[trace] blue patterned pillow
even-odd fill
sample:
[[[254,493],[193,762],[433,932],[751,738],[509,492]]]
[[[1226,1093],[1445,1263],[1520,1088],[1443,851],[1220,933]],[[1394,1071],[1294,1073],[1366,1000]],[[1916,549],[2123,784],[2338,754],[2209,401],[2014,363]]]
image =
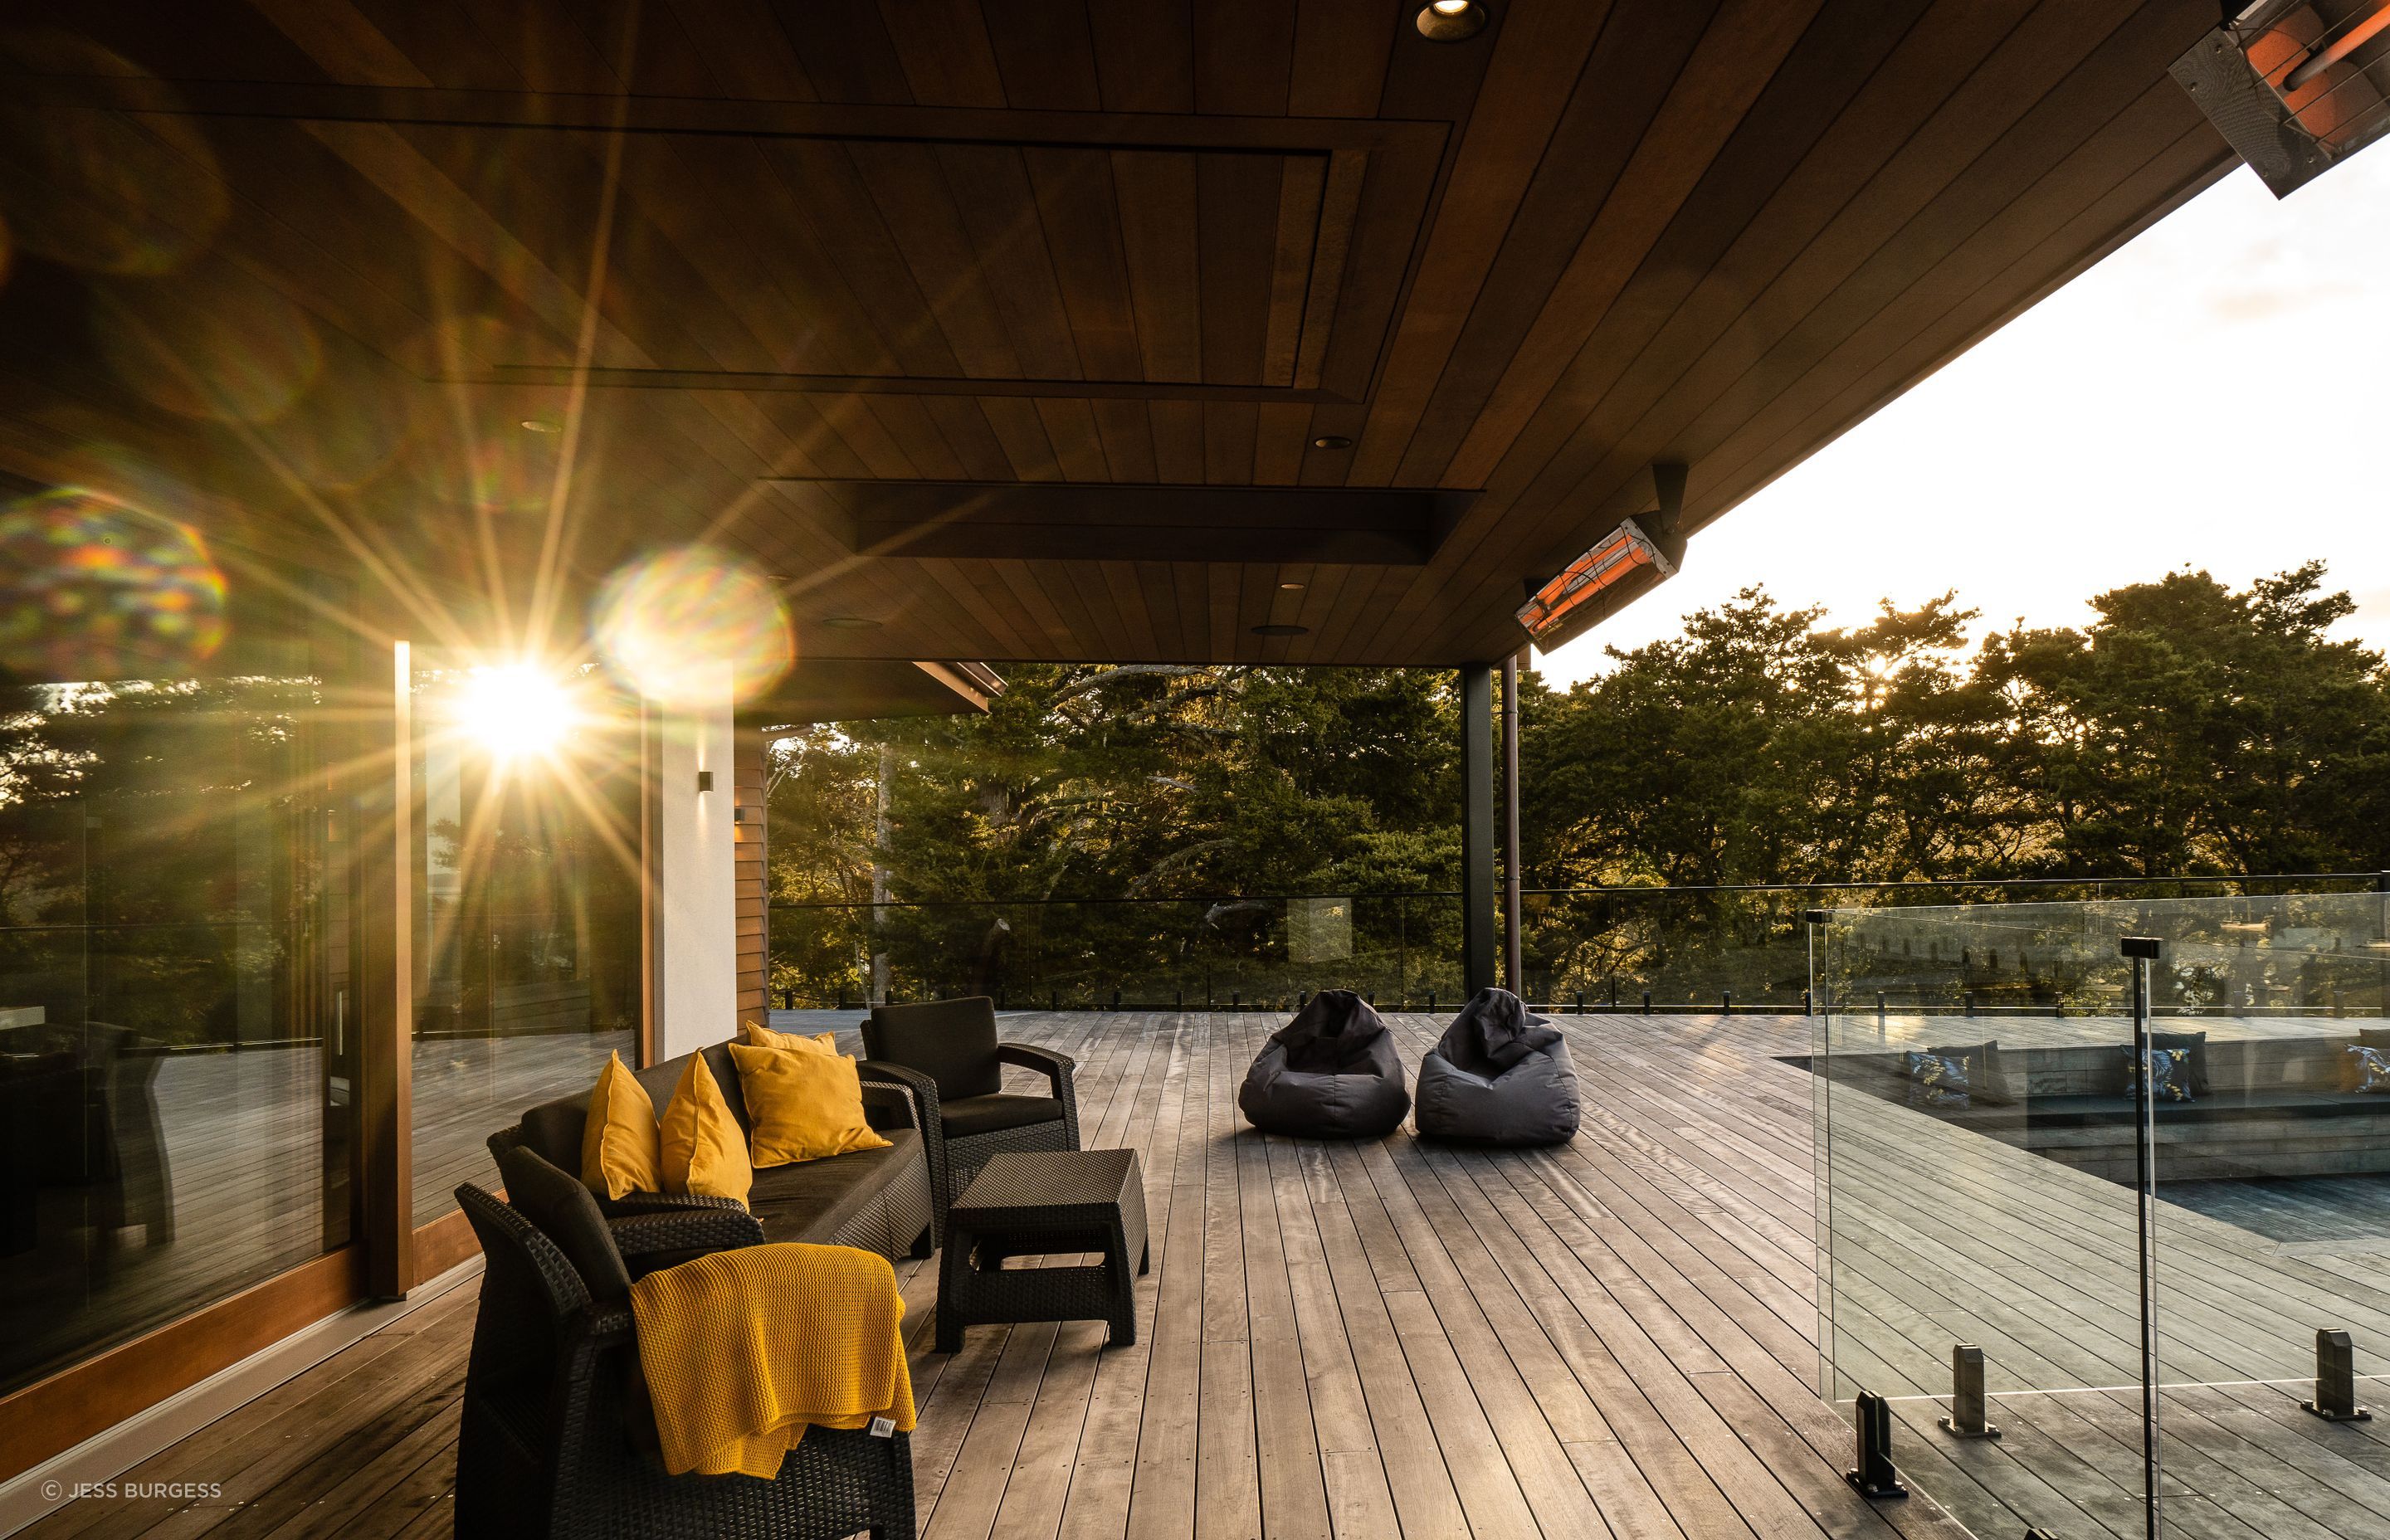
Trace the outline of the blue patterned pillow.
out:
[[[2390,1093],[2390,1055],[2378,1048],[2360,1045],[2350,1046],[2345,1052],[2354,1057],[2358,1074],[2357,1090],[2365,1093]]]
[[[2192,1099],[2190,1084],[2190,1052],[2182,1048],[2152,1047],[2149,1052],[2150,1081],[2159,1100],[2186,1102]],[[2141,1094],[2141,1068],[2133,1046],[2127,1044],[2123,1049],[2127,1061],[2126,1095],[2138,1100]]]
[[[1904,1054],[1904,1064],[1909,1083],[1908,1102],[1910,1106],[1935,1109],[1960,1109],[1971,1107],[1970,1086],[1965,1058],[1912,1051]]]

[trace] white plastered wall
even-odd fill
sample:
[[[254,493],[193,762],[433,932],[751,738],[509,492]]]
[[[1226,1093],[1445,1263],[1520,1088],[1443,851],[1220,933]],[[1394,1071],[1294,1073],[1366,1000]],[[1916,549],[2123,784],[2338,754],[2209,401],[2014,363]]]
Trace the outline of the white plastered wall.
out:
[[[649,719],[658,738],[656,757],[656,962],[659,977],[655,1050],[659,1059],[673,1058],[725,1039],[737,1031],[737,956],[733,770],[734,714],[730,673],[726,663],[702,699],[657,706]],[[711,772],[713,789],[699,790],[700,774]]]

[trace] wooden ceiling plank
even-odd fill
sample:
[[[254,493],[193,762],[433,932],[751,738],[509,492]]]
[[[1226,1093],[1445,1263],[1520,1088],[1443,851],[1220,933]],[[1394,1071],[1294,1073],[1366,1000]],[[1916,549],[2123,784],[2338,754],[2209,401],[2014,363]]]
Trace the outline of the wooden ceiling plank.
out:
[[[1834,295],[1804,318],[1803,325],[1743,366],[1737,380],[1725,388],[1683,392],[1671,416],[1653,417],[1664,402],[1633,427],[1580,484],[1625,489],[1614,494],[1592,494],[1567,506],[1599,507],[1596,522],[1641,495],[1634,472],[1661,443],[1679,445],[1695,462],[1693,503],[1704,520],[1715,513],[1701,461],[1733,434],[1734,426],[1756,417],[1909,286],[1938,274],[1944,283],[1958,281],[1969,237],[2048,227],[2051,216],[2037,210],[2035,196],[2063,186],[2053,167],[2103,127],[2127,122],[2110,109],[2117,83],[2163,75],[2163,58],[2171,58],[2188,18],[2142,12],[2050,91],[1928,205],[1944,212],[1940,222],[1919,215],[1902,226],[1902,237],[1835,286]],[[2140,99],[2156,117],[2156,137],[2168,142],[2191,109],[2178,96],[2153,88]],[[1455,598],[1462,609],[1488,595],[1473,559],[1468,579],[1455,584]],[[1503,543],[1512,550],[1536,551],[1531,526],[1522,525]],[[2020,169],[2033,183],[2017,186]]]
[[[339,78],[393,87],[428,87],[438,83],[404,49],[349,0],[251,0],[251,6],[323,70],[326,78]]]
[[[1034,405],[1065,481],[1101,482],[1111,479],[1090,403],[1084,399],[1036,397]]]
[[[1356,482],[1389,484],[1403,467],[1403,450],[1510,232],[1520,205],[1564,115],[1586,112],[1587,102],[1617,103],[1632,98],[1638,85],[1672,74],[1665,48],[1629,53],[1637,67],[1631,72],[1587,67],[1613,6],[1597,1],[1575,6],[1511,8],[1501,19],[1479,102],[1457,148],[1454,170],[1388,353],[1368,428],[1356,448],[1349,474]],[[1596,189],[1605,183],[1600,159],[1587,156],[1569,167],[1580,185]],[[1637,13],[1699,17],[1701,5],[1677,5]],[[1614,35],[1637,32],[1631,18]],[[1631,145],[1638,128],[1616,136]]]
[[[1247,384],[1261,380],[1267,320],[1266,306],[1275,262],[1275,231],[1271,228],[1278,202],[1278,164],[1272,157],[1207,152],[1197,157],[1197,167],[1202,379],[1211,383]]]
[[[871,468],[822,414],[811,396],[793,392],[754,392],[741,397],[750,406],[775,424],[799,452],[829,476],[858,479],[873,474]]]
[[[1014,476],[1025,481],[1051,481],[1064,480],[1062,469],[1034,402],[1022,397],[982,397],[978,403],[1012,467]]]
[[[936,148],[949,194],[961,215],[1022,372],[1034,379],[1062,380],[1085,378],[1042,225],[1027,168],[1019,148],[1007,145],[947,145]]]
[[[1663,109],[1670,132],[1640,145],[1528,335],[1441,480],[1458,486],[1482,486],[1538,403],[1553,385],[1709,165],[1818,9],[1819,0],[1727,0]]]
[[[980,659],[1017,655],[1028,646],[1026,638],[1014,635],[999,608],[994,607],[962,569],[967,564],[930,558],[909,563],[925,582],[949,600],[948,614],[968,623],[954,627],[954,634],[963,645],[947,649],[953,657]]]
[[[1146,402],[1101,397],[1091,404],[1103,455],[1111,480],[1125,482],[1152,482],[1158,481],[1150,423]]]
[[[819,355],[836,361],[838,372],[860,375],[895,373],[899,366],[890,341],[873,325],[804,212],[802,198],[757,141],[738,137],[710,136],[695,141],[693,152],[682,156],[681,175],[718,208],[738,210],[739,226],[748,232],[757,261],[796,314],[807,319],[806,330],[790,340],[794,362]]]
[[[1139,581],[1135,562],[1109,560],[1096,563],[1114,610],[1121,615],[1124,628],[1137,659],[1156,660],[1170,650],[1160,637],[1155,612],[1149,604],[1147,593]]]
[[[1012,465],[977,399],[947,395],[931,395],[920,398],[964,468],[964,480],[1001,480],[1012,475]]]
[[[803,392],[799,397],[810,404],[821,418],[859,458],[871,477],[914,480],[920,475],[885,427],[868,409],[869,397],[822,392]],[[678,392],[652,392],[666,398]],[[691,392],[701,396],[713,392]]]
[[[983,0],[987,29],[1009,107],[1070,110],[1095,110],[1103,107],[1086,6],[1080,0]]]
[[[1202,407],[1203,440],[1205,461],[1203,481],[1213,484],[1251,484],[1254,478],[1259,407],[1252,404],[1206,402]]]
[[[822,5],[811,0],[773,0],[772,7],[791,49],[795,52],[820,100],[827,102],[895,104],[911,102],[911,89],[893,40],[877,6],[854,3]]]
[[[1722,401],[1747,400],[1754,382],[1806,368],[1871,309],[1947,255],[2041,174],[2074,143],[2116,111],[2116,89],[2136,76],[2134,38],[2143,59],[2169,46],[2181,20],[2151,9],[2125,15],[2125,0],[2101,7],[2085,2],[2053,18],[2046,7],[2034,13],[1838,215],[1704,350],[1683,355],[1691,359],[1660,392],[1622,402],[1635,416],[1602,414],[1610,449],[1588,468],[1557,457],[1525,505],[1531,511],[1561,500],[1582,500],[1581,487],[1615,485],[1631,473],[1627,458],[1639,450],[1645,462]],[[2082,55],[2086,40],[2077,35],[2070,51],[2050,29],[2103,26],[2115,30],[2091,32],[2101,49],[2053,84],[2053,65]],[[1956,177],[1927,172],[1926,165],[1965,165]],[[1911,160],[1912,149],[1932,155],[1924,164]]]
[[[1275,224],[1275,259],[1265,333],[1261,381],[1273,385],[1293,386],[1306,298],[1312,277],[1327,167],[1325,157],[1293,155],[1282,160],[1278,214]]]
[[[1131,379],[1140,378],[1142,363],[1121,230],[1122,217],[1114,199],[1111,157],[1103,148],[1025,148],[1023,157],[1078,358],[1089,379]]]
[[[1147,404],[1152,431],[1157,481],[1166,484],[1196,484],[1206,481],[1205,466],[1203,405],[1197,402],[1155,400]]]
[[[1143,379],[1190,383],[1202,379],[1201,326],[1201,302],[1198,266],[1196,160],[1189,155],[1119,150],[1112,151],[1112,177]]]
[[[1278,117],[1286,115],[1290,95],[1297,7],[1277,0],[1191,0],[1196,112]]]
[[[933,153],[927,146],[858,140],[844,147],[866,190],[887,225],[962,373],[976,378],[1016,378],[1022,370],[988,282]]]
[[[963,476],[962,464],[928,411],[923,398],[877,393],[861,397],[866,408],[899,447],[917,474],[927,479],[957,480]]]
[[[811,101],[819,99],[803,65],[765,0],[665,0],[669,9],[725,95],[754,98]]]
[[[1403,0],[1307,0],[1298,6],[1290,69],[1288,112],[1297,116],[1367,118],[1377,116],[1392,46],[1400,31],[1411,26],[1416,7]]]
[[[1227,662],[1246,655],[1244,644],[1252,640],[1238,623],[1240,569],[1227,564],[1212,564],[1203,569],[1207,595],[1209,661]]]
[[[1060,569],[1062,579],[1079,597],[1093,622],[1102,650],[1100,660],[1137,660],[1144,657],[1104,578],[1103,563],[1093,561],[1069,561],[1052,564]]]
[[[913,99],[924,105],[1001,109],[1006,103],[1003,83],[979,0],[878,0],[881,21],[892,40]]]
[[[1141,596],[1144,611],[1150,617],[1150,626],[1157,658],[1183,660],[1190,657],[1176,587],[1171,577],[1172,563],[1154,561],[1140,561],[1129,564]]]
[[[1069,622],[1036,578],[1030,563],[998,559],[982,563],[1001,584],[1033,635],[1043,642],[1028,656],[1050,659],[1067,656],[1073,649],[1073,632]]]
[[[1527,186],[1464,326],[1440,363],[1422,411],[1408,429],[1396,476],[1440,477],[1577,253],[1587,233],[1703,36],[1715,6],[1637,6],[1616,13],[1600,39]],[[1751,138],[1751,117],[1747,114],[1728,145]],[[1891,21],[1889,17],[1870,15],[1870,27]],[[1806,46],[1821,31],[1815,25],[1803,37]],[[1863,1],[1852,8],[1867,16],[1874,8]],[[1715,174],[1703,177],[1695,192],[1717,180]]]
[[[1299,389],[1319,389],[1353,238],[1368,168],[1367,152],[1340,150],[1330,154],[1320,195],[1294,356],[1292,383]]]
[[[798,213],[815,228],[819,249],[826,251],[906,372],[942,376],[964,373],[886,225],[844,147],[818,139],[767,140],[764,152],[801,195]]]
[[[1102,105],[1107,110],[1145,113],[1189,113],[1195,110],[1193,42],[1189,9],[1175,4],[1099,4],[1086,6]]]
[[[980,595],[983,607],[1002,618],[1004,626],[998,649],[976,655],[976,661],[1034,658],[1041,655],[1047,635],[1042,624],[1031,610],[1022,606],[1016,595],[990,561],[956,562],[956,570]]]
[[[1253,480],[1258,485],[1291,485],[1299,483],[1314,408],[1302,403],[1281,404],[1264,403],[1258,406]]]
[[[1599,441],[1624,431],[1645,404],[1683,382],[1729,333],[1773,340],[1821,299],[1833,275],[1889,240],[1924,206],[1944,178],[1925,169],[1947,156],[1978,156],[2047,86],[2049,51],[2064,43],[2049,29],[2070,20],[2107,29],[2122,16],[2123,5],[2034,9],[2028,0],[2011,0],[2007,6],[1935,7],[1919,23],[1722,255],[1703,268],[1688,297],[1649,339],[1597,333],[1496,480],[1523,486],[1533,507],[1565,495],[1607,449]],[[1946,83],[1954,77],[1966,81],[1954,97]]]
[[[1214,658],[1208,582],[1205,569],[1189,564],[1169,564],[1166,569],[1174,595],[1181,640],[1177,659],[1189,661],[1204,661]]]
[[[518,89],[530,85],[510,39],[492,36],[465,6],[443,4],[410,5],[402,0],[365,0],[356,7],[368,25],[427,77],[425,83],[442,87]],[[347,69],[337,65],[327,70],[332,79],[353,79]]]

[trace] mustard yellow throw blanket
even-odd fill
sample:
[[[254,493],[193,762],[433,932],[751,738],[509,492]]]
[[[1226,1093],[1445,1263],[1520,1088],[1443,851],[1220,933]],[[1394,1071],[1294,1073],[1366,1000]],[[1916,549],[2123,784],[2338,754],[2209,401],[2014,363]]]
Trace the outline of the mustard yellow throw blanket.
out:
[[[885,1416],[898,1431],[912,1431],[916,1415],[901,1328],[903,1306],[887,1260],[853,1248],[782,1243],[722,1251],[649,1275],[633,1285],[631,1301],[665,1469],[674,1475],[742,1473],[769,1481],[809,1426],[858,1430]]]

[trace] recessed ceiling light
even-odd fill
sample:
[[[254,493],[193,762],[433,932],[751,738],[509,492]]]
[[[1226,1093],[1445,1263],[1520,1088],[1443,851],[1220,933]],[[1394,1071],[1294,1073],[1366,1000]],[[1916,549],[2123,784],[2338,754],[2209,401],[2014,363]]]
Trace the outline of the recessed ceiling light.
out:
[[[841,615],[823,617],[819,623],[826,627],[843,630],[868,630],[880,628],[882,623],[880,620],[866,617]]]
[[[1337,450],[1349,448],[1353,442],[1350,437],[1340,435],[1320,435],[1312,441],[1313,447],[1327,450]]]
[[[1300,591],[1305,586],[1302,582],[1287,581],[1279,583],[1279,587],[1285,591]]]
[[[1457,43],[1476,35],[1484,26],[1488,17],[1485,6],[1477,0],[1432,0],[1416,14],[1417,30],[1429,40],[1441,43]]]
[[[1288,637],[1307,635],[1310,628],[1302,625],[1277,623],[1256,624],[1251,628],[1253,635],[1267,637]]]
[[[561,425],[551,419],[540,418],[527,418],[521,420],[520,427],[527,430],[544,434],[556,434],[561,432]]]

